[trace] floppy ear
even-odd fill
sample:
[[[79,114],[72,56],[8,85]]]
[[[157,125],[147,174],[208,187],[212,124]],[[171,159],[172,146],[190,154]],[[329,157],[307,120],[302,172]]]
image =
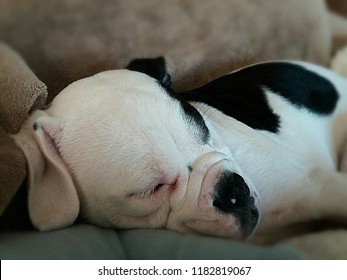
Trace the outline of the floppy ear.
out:
[[[160,57],[152,59],[136,59],[132,60],[126,68],[130,70],[144,73],[158,80],[164,87],[169,88],[171,85],[171,78],[169,74],[167,73],[166,69],[166,65],[165,58],[161,56]]]
[[[79,211],[79,202],[75,186],[71,176],[55,144],[63,129],[63,124],[55,119],[50,117],[41,111],[41,116],[36,119],[32,119],[19,135],[15,138],[17,142],[22,148],[28,163],[28,182],[29,186],[28,193],[28,205],[30,218],[34,226],[41,231],[53,230],[71,225],[77,218]]]

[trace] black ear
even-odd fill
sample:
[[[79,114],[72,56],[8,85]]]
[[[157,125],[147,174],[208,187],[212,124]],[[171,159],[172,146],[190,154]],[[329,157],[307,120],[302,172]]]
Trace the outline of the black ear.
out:
[[[170,75],[166,72],[166,63],[164,57],[160,56],[160,57],[152,59],[151,58],[145,59],[135,59],[130,62],[126,68],[130,70],[144,73],[158,80],[164,87],[169,88],[171,84],[171,79]]]

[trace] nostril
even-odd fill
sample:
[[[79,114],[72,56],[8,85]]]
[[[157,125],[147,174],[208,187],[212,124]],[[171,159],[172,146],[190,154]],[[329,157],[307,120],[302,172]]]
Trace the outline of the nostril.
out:
[[[233,173],[234,174],[232,180],[229,181],[230,186],[226,186],[226,190],[227,189],[231,190],[229,192],[228,191],[226,192],[227,196],[226,199],[228,199],[228,194],[229,193],[231,201],[234,206],[234,207],[239,208],[246,206],[250,195],[250,193],[249,189],[244,180],[239,174]]]
[[[254,207],[254,199],[250,195],[250,191],[247,185],[243,179],[239,174],[228,171],[222,172],[222,174],[216,186],[216,191],[213,200],[213,206],[217,208],[224,213],[235,213],[235,211],[240,210],[246,208],[250,208]]]

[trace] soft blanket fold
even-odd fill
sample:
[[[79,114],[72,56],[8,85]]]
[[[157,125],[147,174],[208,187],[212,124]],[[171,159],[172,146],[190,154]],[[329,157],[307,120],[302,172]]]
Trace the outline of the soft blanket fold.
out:
[[[35,109],[41,108],[46,104],[47,92],[45,84],[40,81],[24,61],[18,54],[3,43],[0,43],[0,120],[0,124],[7,133],[17,133],[30,112]]]
[[[26,162],[23,153],[10,137],[8,134],[13,134],[18,132],[23,123],[26,119],[31,111],[43,107],[46,101],[47,93],[45,84],[40,81],[20,56],[12,49],[0,41],[0,217],[5,209],[14,196],[24,180],[26,176]]]

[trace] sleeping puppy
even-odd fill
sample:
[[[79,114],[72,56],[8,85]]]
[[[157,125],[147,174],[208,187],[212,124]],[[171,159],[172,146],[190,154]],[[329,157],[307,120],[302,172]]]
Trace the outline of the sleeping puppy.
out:
[[[34,112],[14,139],[24,152],[28,163],[28,205],[30,218],[34,226],[41,231],[53,230],[71,225],[79,216],[91,223],[105,227],[126,228],[167,228],[177,231],[243,239],[253,235],[280,230],[291,224],[318,219],[346,220],[347,214],[347,161],[345,157],[347,125],[347,80],[328,70],[308,63],[283,61],[261,63],[244,68],[215,80],[200,88],[182,93],[173,93],[163,58],[135,60],[124,70],[107,71],[72,83],[57,96],[47,110]]]

